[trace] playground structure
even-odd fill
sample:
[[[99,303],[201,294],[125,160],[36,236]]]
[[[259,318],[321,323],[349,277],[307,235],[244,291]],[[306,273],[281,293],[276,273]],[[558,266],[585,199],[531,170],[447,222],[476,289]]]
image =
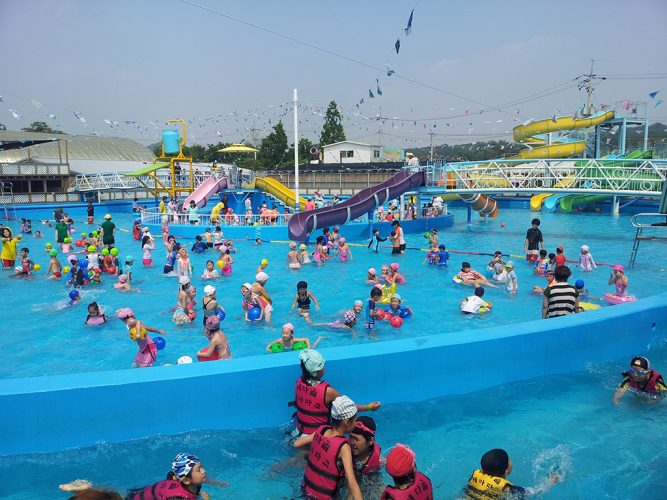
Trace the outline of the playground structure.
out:
[[[295,192],[277,180],[269,177],[256,177],[251,183],[246,186],[248,188],[258,189],[264,191],[278,200],[287,207],[295,208],[296,203]],[[300,196],[299,199],[299,207],[301,211],[305,210],[306,199]]]

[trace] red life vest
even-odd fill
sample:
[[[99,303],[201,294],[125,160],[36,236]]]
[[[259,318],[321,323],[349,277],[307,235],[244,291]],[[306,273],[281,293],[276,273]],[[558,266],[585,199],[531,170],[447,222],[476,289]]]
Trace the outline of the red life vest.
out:
[[[380,446],[376,443],[374,443],[372,452],[366,463],[363,467],[359,472],[362,474],[369,474],[378,472],[381,468],[380,459],[381,454],[381,450]]]
[[[661,375],[657,370],[651,370],[651,375],[646,384],[642,387],[631,377],[629,377],[629,386],[638,391],[650,393],[651,392],[658,392],[656,384]]]
[[[381,497],[381,500],[433,500],[433,491],[430,479],[420,472],[416,470],[415,475],[415,480],[411,486],[403,490],[390,486],[386,487]]]
[[[343,435],[329,438],[324,436],[325,432],[332,427],[322,426],[315,431],[308,457],[302,485],[306,498],[316,500],[326,500],[334,498],[339,488],[341,480],[344,476],[344,470],[338,456],[341,447],[349,442]]]
[[[135,492],[129,497],[133,500],[168,500],[174,498],[190,500],[197,500],[200,495],[192,493],[185,488],[179,480],[164,480]]]
[[[299,378],[296,383],[295,391],[296,413],[296,424],[297,428],[301,433],[312,434],[318,427],[328,424],[330,410],[330,406],[325,403],[326,390],[330,385],[326,382],[322,382],[314,387],[309,385]]]

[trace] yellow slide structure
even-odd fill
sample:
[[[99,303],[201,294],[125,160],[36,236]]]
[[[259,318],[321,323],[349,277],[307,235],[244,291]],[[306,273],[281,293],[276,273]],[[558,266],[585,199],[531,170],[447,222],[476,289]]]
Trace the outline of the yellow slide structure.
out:
[[[546,141],[534,137],[552,132],[573,130],[592,127],[614,118],[614,111],[608,111],[610,112],[600,113],[587,118],[563,117],[559,117],[555,120],[551,119],[542,120],[523,125],[518,126],[513,129],[513,137],[516,142],[521,143],[535,143],[542,144]]]
[[[275,179],[268,177],[261,178],[255,178],[254,183],[251,187],[261,190],[277,198],[288,206],[295,207],[295,195],[294,191]],[[299,197],[300,210],[304,211],[307,200],[302,197]]]

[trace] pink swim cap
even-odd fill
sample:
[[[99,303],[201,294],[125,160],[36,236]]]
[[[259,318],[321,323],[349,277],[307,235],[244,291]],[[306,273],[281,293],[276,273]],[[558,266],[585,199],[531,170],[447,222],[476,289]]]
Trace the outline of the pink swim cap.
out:
[[[369,268],[368,270],[368,274],[370,274],[374,276],[378,273],[377,272],[375,268]]]
[[[282,327],[284,329],[289,329],[293,334],[294,332],[294,327],[292,323],[288,322],[289,323],[285,323]]]
[[[339,243],[345,243],[346,241],[347,240],[343,237],[341,237],[339,241],[341,242]]]
[[[394,263],[390,264],[391,269],[395,271],[398,271],[399,267],[399,264],[397,263]]]
[[[119,319],[124,320],[130,317],[134,317],[134,315],[133,311],[129,308],[123,308],[119,310],[118,310],[116,314],[116,315]]]
[[[613,265],[612,269],[615,271],[619,271],[623,273],[624,273],[624,266],[622,265]]]

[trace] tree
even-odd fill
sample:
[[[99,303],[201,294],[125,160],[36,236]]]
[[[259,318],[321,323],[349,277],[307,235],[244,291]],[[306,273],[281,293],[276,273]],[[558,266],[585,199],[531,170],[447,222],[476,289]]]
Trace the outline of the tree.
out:
[[[342,122],[342,118],[337,106],[336,102],[332,100],[329,104],[325,116],[319,143],[320,147],[338,142],[345,141],[346,139]]]
[[[313,143],[309,139],[305,138],[301,138],[299,141],[298,152],[299,150],[299,164],[309,163],[311,159],[310,150],[313,146]],[[291,144],[288,152],[286,153],[284,161],[281,164],[281,166],[288,166],[293,165],[294,159],[294,146],[295,145]]]
[[[258,154],[258,159],[261,166],[266,169],[274,167],[280,164],[285,158],[288,151],[288,142],[286,133],[281,120],[273,128],[272,132],[263,139],[262,139]]]
[[[48,126],[46,122],[37,121],[32,123],[29,127],[22,128],[21,130],[29,132],[36,132],[49,133],[61,134],[65,133],[59,130],[52,129]]]

